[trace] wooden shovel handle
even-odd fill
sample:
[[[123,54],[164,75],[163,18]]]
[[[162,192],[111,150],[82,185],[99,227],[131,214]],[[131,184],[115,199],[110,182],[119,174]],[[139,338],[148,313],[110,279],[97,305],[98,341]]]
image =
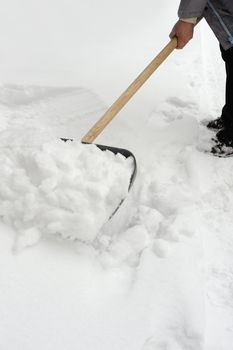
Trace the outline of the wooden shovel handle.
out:
[[[177,45],[177,40],[175,36],[151,62],[143,71],[133,82],[122,94],[112,105],[96,123],[87,133],[82,139],[82,143],[92,143],[96,138],[111,121],[117,114],[127,103],[131,98],[148,79],[173,51]]]

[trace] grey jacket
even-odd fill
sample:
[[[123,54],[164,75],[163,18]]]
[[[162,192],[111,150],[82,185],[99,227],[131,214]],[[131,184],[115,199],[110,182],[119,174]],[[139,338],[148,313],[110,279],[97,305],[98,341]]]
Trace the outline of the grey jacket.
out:
[[[219,41],[225,50],[233,46],[233,0],[181,0],[179,8],[178,13],[179,18],[201,17],[205,17],[205,18],[209,25],[212,29]]]

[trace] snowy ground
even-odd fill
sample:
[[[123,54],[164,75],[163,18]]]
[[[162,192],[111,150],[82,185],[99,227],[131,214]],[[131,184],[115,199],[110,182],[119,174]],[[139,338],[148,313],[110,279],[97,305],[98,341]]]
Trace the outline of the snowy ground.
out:
[[[232,234],[233,214],[232,180],[233,160],[216,158],[200,151],[211,136],[202,124],[203,120],[218,116],[223,102],[224,70],[218,54],[218,46],[203,22],[197,30],[195,39],[184,52],[175,52],[98,139],[98,143],[127,148],[135,154],[138,164],[138,175],[131,192],[115,217],[105,228],[103,239],[94,245],[82,241],[73,242],[48,236],[31,246],[35,241],[26,240],[23,245],[30,246],[20,251],[15,249],[19,232],[1,221],[0,227],[0,349],[69,350],[231,350],[233,342],[233,242]],[[147,0],[140,4],[127,0],[113,4],[103,0],[98,3],[60,0],[36,3],[25,0],[20,4],[12,0],[4,5],[0,21],[2,45],[0,69],[2,85],[0,89],[0,135],[1,157],[10,148],[20,144],[27,148],[50,141],[52,137],[70,137],[80,140],[82,136],[108,106],[167,42],[167,35],[173,23],[178,2],[170,6],[167,1],[157,9],[156,1]]]

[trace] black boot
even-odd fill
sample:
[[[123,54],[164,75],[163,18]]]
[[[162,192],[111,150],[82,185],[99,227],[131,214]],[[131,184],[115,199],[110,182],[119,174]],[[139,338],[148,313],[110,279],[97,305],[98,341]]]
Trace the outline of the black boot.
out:
[[[222,117],[220,117],[214,120],[211,120],[206,126],[207,128],[215,130],[219,130],[223,128],[224,127],[224,123]]]
[[[213,147],[212,148],[211,153],[217,156],[222,157],[226,157],[233,156],[233,129],[226,128],[222,128],[218,133],[217,131],[216,137],[217,138],[213,139],[216,143],[217,144]]]
[[[217,131],[216,137],[217,141],[225,146],[229,147],[233,147],[233,129],[226,128],[222,128],[218,133]]]

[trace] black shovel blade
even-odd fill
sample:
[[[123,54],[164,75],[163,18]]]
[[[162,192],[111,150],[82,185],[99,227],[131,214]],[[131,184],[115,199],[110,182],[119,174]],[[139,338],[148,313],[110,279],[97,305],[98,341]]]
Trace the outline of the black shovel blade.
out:
[[[132,152],[129,152],[131,151],[125,149],[119,148],[103,145],[95,144],[97,147],[103,151],[110,151],[114,153],[115,155],[119,153],[123,155],[125,158],[129,158],[132,157],[133,161],[133,170],[130,179],[128,190],[128,192],[131,188],[135,179],[137,171],[137,166],[136,159]]]
[[[132,152],[129,152],[131,151],[125,149],[119,148],[103,145],[97,144],[93,144],[96,146],[101,150],[104,151],[108,151],[112,152],[116,155],[117,154],[122,154],[125,158],[129,158],[132,157],[133,163],[133,168],[130,179],[128,189],[129,192],[130,190],[136,177],[137,171],[137,164],[136,159]],[[113,212],[109,218],[110,219],[116,212],[122,204],[124,202],[125,198],[121,200],[121,201],[117,207]],[[61,138],[61,140],[65,142],[69,141],[73,141],[73,139]],[[86,143],[82,142],[84,144],[88,144],[90,143]]]

